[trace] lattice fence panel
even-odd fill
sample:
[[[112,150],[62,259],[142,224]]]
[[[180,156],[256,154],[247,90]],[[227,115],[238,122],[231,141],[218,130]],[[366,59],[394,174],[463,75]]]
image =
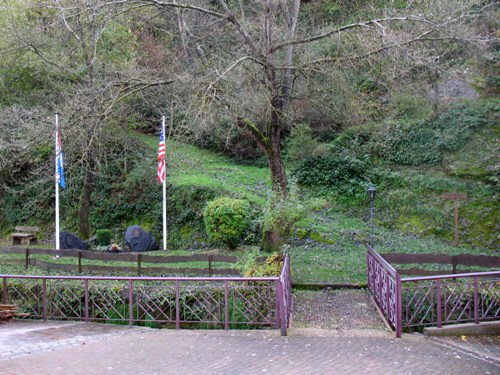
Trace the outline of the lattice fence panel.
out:
[[[244,286],[240,284],[230,286],[230,297],[229,306],[232,313],[230,317],[230,322],[236,324],[242,323],[255,324],[272,324],[275,322],[276,302],[276,296],[275,291],[271,283],[268,284],[260,282],[258,283],[249,283]]]
[[[474,319],[474,287],[472,283],[464,282],[447,282],[441,284],[442,308],[443,313],[442,316],[443,322],[449,323],[470,321]]]
[[[482,280],[480,279],[478,283],[479,297],[479,312],[480,318],[485,319],[500,319],[500,281],[496,280]]]
[[[436,315],[436,288],[434,284],[422,283],[403,288],[402,293],[403,315],[402,314],[403,326],[409,326],[428,325],[435,321]]]
[[[55,319],[84,319],[84,289],[83,282],[72,280],[47,280],[47,317]]]
[[[139,321],[154,321],[160,323],[164,323],[175,322],[176,315],[175,296],[175,286],[164,283],[157,283],[154,285],[142,285],[136,289],[136,298],[137,314],[135,319]]]
[[[29,280],[16,283],[10,283],[6,289],[8,303],[17,305],[19,312],[30,314],[30,318],[38,318],[42,317],[43,301],[42,295],[43,291],[42,282],[41,280]]]
[[[198,285],[194,284],[186,285],[182,284],[180,299],[181,307],[181,312],[180,321],[186,322],[220,323],[224,321],[224,290],[222,286],[206,285]]]
[[[97,321],[103,320],[116,321],[125,321],[129,319],[129,308],[128,287],[126,284],[120,285],[121,284],[107,285],[103,282],[94,282],[89,288],[89,319]]]

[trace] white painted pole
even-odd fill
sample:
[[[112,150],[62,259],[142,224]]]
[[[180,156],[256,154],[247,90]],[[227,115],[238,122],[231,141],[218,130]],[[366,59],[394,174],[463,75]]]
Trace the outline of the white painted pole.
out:
[[[167,173],[167,161],[166,146],[165,121],[165,117],[163,114],[162,119],[162,131],[164,136],[165,148],[165,161],[164,159],[165,167],[165,178],[163,182],[163,250],[167,250],[167,191],[166,187]]]
[[[58,119],[58,113],[55,113],[55,160],[54,158],[55,164],[55,249],[58,250],[60,249],[60,241],[59,234],[60,230],[59,225],[59,192],[58,169],[57,162],[58,154],[57,156],[58,144],[58,134],[59,130]]]

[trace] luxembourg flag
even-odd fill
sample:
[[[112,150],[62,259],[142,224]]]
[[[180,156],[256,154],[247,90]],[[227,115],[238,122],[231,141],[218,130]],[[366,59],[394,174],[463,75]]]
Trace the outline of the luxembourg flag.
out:
[[[57,138],[56,149],[56,177],[57,181],[64,190],[65,188],[64,168],[63,151],[62,153],[61,135],[59,129],[58,129],[56,134]]]

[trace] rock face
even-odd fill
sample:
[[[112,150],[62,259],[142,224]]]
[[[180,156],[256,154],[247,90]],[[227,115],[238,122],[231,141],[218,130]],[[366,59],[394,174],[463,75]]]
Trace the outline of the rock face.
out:
[[[75,235],[69,232],[65,231],[61,231],[59,234],[60,242],[60,248],[63,249],[78,249],[87,250],[88,246],[87,242],[84,241],[79,238]]]
[[[462,80],[458,79],[448,79],[439,83],[438,88],[438,99],[448,101],[446,100],[460,99],[475,100],[479,99],[479,94],[475,91],[473,87],[466,82]],[[436,95],[434,91],[430,91],[429,95],[431,99],[436,99]]]
[[[138,225],[133,225],[128,227],[125,236],[125,240],[131,251],[135,252],[139,252],[155,250],[159,250],[159,245],[155,240],[153,236]]]

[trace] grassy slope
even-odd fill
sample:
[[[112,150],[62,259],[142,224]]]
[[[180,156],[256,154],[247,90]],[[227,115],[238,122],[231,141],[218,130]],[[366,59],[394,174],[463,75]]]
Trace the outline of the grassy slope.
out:
[[[366,283],[365,245],[369,240],[370,230],[366,212],[363,206],[356,209],[339,203],[329,197],[318,198],[306,191],[301,191],[301,202],[307,209],[307,215],[295,225],[293,237],[287,247],[291,255],[294,283]],[[169,182],[178,185],[208,186],[224,191],[230,191],[259,205],[264,206],[270,194],[269,174],[266,168],[236,165],[226,158],[196,147],[171,141],[166,145],[169,158]],[[494,255],[497,251],[480,247],[464,246],[455,247],[449,242],[430,236],[419,236],[388,229],[378,225],[378,220],[375,228],[376,248],[381,252],[440,253],[457,254],[463,253]],[[153,149],[157,148],[157,138],[143,135],[136,135]],[[382,216],[387,200],[380,196],[377,200],[376,215]],[[423,191],[415,192],[403,190],[399,193],[407,197],[424,195]],[[402,170],[398,172],[412,179],[417,175],[414,170]],[[426,173],[430,173],[436,179],[436,171],[420,171],[418,175],[427,180]],[[11,272],[7,266],[0,266],[0,272]],[[418,198],[406,202],[411,205],[418,205]],[[190,250],[179,250],[175,254],[187,254]]]
[[[334,203],[329,198],[316,198],[304,191],[301,204],[307,206],[308,215],[296,224],[294,236],[287,247],[292,257],[293,277],[295,283],[366,283],[365,245],[369,240],[369,224],[364,214],[359,214],[364,209],[352,211],[349,207]],[[170,182],[174,184],[195,185],[207,185],[219,189],[234,192],[260,205],[264,205],[270,193],[270,185],[268,171],[264,168],[237,165],[224,157],[196,147],[169,141],[167,148],[171,157]],[[466,253],[495,255],[495,251],[483,248],[462,246],[456,247],[446,241],[430,237],[421,237],[375,226],[376,248],[381,252],[441,253],[454,254]],[[157,148],[157,140],[153,137],[140,136],[153,147]],[[410,169],[409,174],[415,174]],[[402,192],[409,195],[414,193]]]
[[[200,149],[194,146],[174,141],[167,141],[167,152],[169,165],[167,170],[169,182],[175,185],[184,185],[205,186],[226,191],[230,191],[252,202],[259,204],[264,204],[270,191],[270,182],[268,169],[249,166],[242,166],[233,164],[226,158],[209,151]],[[137,134],[137,137],[156,149],[159,141],[154,137]]]

